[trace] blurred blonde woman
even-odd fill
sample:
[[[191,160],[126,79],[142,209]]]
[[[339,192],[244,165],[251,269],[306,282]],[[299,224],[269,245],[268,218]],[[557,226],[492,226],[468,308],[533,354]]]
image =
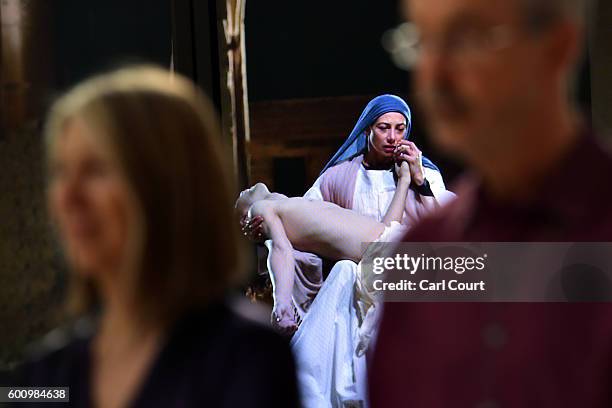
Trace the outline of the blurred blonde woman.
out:
[[[242,255],[232,216],[232,198],[236,192],[227,171],[231,166],[221,147],[217,120],[207,99],[188,80],[154,67],[134,67],[120,70],[85,81],[58,101],[51,110],[45,135],[49,174],[47,187],[49,212],[71,270],[69,307],[78,316],[94,316],[90,331],[83,322],[61,332],[67,340],[46,348],[45,354],[24,366],[21,383],[38,386],[69,386],[71,406],[120,407],[291,407],[297,405],[294,368],[288,345],[275,334],[236,315],[224,300],[229,290],[243,278]]]

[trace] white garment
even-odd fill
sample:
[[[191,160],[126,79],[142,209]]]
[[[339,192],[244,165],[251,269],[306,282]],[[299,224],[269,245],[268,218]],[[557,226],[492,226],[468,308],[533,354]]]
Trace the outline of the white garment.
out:
[[[374,299],[364,290],[365,286],[359,281],[361,268],[352,261],[344,260],[336,263],[310,307],[301,324],[291,341],[291,345],[296,361],[298,382],[304,408],[357,408],[367,407],[367,383],[365,351],[374,340],[379,321],[381,305],[377,303],[374,307]],[[406,233],[407,227],[393,221],[374,242],[396,242]]]
[[[375,219],[380,222],[383,218],[393,198],[396,187],[394,177],[392,172],[388,170],[367,170],[362,166],[360,166],[357,175],[353,200],[353,210],[365,216]]]
[[[351,261],[345,260],[336,263],[291,341],[291,347],[296,360],[298,383],[304,408],[358,408],[367,407],[367,384],[365,355],[357,356],[355,351],[359,337],[359,322],[358,311],[354,306],[354,286],[357,273],[357,264]]]
[[[392,171],[386,170],[368,170],[364,166],[360,166],[357,175],[353,200],[353,210],[362,215],[367,216],[381,222],[392,200],[396,187]],[[431,189],[440,204],[446,203],[454,194],[446,190],[444,182],[440,173],[429,168],[424,168],[425,177],[428,181]],[[312,200],[323,200],[322,194],[320,189],[321,177],[319,177],[303,197]]]
[[[358,265],[351,261],[340,261],[335,264],[303,319],[301,325],[290,342],[296,361],[298,383],[304,408],[368,408],[365,350],[374,343],[381,307],[357,306],[363,285],[358,282]],[[368,170],[361,166],[357,174],[352,210],[381,222],[392,200],[396,187],[392,172],[387,170]],[[438,200],[452,194],[446,190],[440,173],[425,167],[425,175],[430,184],[432,191]],[[392,227],[387,227],[377,241],[386,242],[398,240],[405,232],[405,227],[393,222]],[[323,200],[320,188],[320,177],[303,197],[312,200]]]
[[[355,283],[355,304],[362,322],[358,331],[358,337],[355,351],[358,356],[364,355],[368,348],[374,344],[376,337],[382,312],[383,302],[381,296],[381,292],[377,292],[370,289],[373,285],[372,281],[373,275],[368,276],[364,275],[364,270],[360,261],[357,268],[357,277]],[[395,245],[370,245],[364,254],[364,258],[372,260],[377,257],[392,257],[396,252],[397,244],[405,236],[410,228],[393,220],[384,230],[374,243],[396,243]]]

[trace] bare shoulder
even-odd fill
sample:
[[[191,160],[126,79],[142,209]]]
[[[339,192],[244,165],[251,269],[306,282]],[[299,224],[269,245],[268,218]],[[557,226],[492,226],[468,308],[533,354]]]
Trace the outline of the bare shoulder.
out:
[[[265,218],[271,214],[276,212],[276,207],[280,200],[270,200],[266,199],[264,200],[260,200],[254,203],[249,210],[249,215],[251,218],[257,216],[261,216]]]

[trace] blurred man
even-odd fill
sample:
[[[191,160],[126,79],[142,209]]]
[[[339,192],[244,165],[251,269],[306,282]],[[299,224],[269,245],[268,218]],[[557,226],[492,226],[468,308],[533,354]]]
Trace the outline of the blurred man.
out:
[[[600,148],[568,98],[572,73],[580,55],[583,38],[584,2],[563,0],[404,0],[405,11],[420,33],[415,76],[417,90],[437,146],[463,160],[471,170],[457,189],[458,199],[412,229],[405,240],[416,242],[439,241],[612,241],[612,191],[605,186],[612,173],[612,159]],[[592,303],[575,304],[529,303],[460,303],[388,303],[385,311],[369,377],[372,407],[612,407],[612,305]]]

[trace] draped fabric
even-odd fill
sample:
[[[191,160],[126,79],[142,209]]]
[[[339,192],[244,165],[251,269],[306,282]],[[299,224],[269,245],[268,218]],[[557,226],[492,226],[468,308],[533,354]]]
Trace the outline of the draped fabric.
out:
[[[344,208],[353,209],[353,203],[357,173],[363,162],[363,156],[359,155],[349,160],[343,162],[335,166],[321,176],[320,190],[324,201],[332,202]],[[438,200],[432,200],[422,196],[412,189],[408,189],[402,224],[409,226],[414,225],[418,220],[438,207]]]

